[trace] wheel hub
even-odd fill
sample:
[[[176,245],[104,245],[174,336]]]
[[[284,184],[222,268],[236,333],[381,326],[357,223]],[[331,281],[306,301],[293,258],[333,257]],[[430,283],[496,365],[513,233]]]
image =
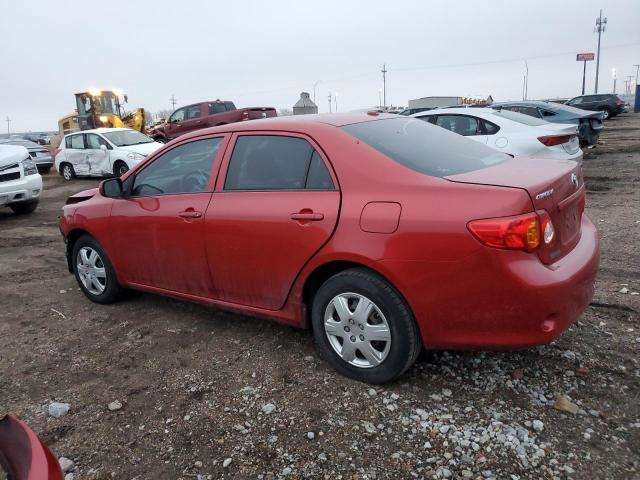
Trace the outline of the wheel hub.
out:
[[[99,295],[103,293],[107,285],[107,280],[105,266],[98,252],[91,247],[85,246],[78,251],[76,262],[76,267],[80,281],[87,291],[94,295]]]
[[[373,301],[362,295],[354,293],[343,293],[334,297],[327,306],[324,317],[324,326],[327,337],[333,349],[342,359],[350,364],[360,368],[371,368],[379,365],[387,358],[391,344],[391,334],[389,325],[381,310]]]

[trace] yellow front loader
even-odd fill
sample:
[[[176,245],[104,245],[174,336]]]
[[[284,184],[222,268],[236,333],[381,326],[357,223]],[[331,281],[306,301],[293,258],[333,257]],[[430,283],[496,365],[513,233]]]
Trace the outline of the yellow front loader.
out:
[[[116,90],[91,90],[86,92],[76,93],[76,111],[59,120],[59,132],[61,136],[74,131],[105,127],[110,128],[119,128],[126,127],[145,133],[145,113],[143,108],[139,108],[131,112],[125,112],[122,103],[128,102],[127,96]],[[123,102],[119,99],[122,94]]]

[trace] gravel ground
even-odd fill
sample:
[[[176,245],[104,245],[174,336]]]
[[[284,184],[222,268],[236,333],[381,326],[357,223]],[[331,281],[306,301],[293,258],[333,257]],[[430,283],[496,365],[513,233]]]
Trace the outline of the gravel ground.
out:
[[[19,218],[0,210],[0,411],[11,411],[30,425],[63,461],[69,479],[315,478],[336,479],[430,478],[529,478],[640,479],[640,324],[640,116],[631,114],[609,120],[600,146],[588,152],[584,168],[589,195],[586,210],[601,231],[602,262],[593,303],[576,324],[552,344],[519,352],[427,352],[398,383],[375,388],[340,377],[317,356],[310,333],[255,319],[151,295],[134,293],[114,306],[97,306],[86,300],[67,271],[56,218],[67,195],[96,184],[93,179],[65,183],[55,174],[47,175],[41,206],[35,214]],[[69,412],[57,418],[48,414],[52,402],[69,403]]]

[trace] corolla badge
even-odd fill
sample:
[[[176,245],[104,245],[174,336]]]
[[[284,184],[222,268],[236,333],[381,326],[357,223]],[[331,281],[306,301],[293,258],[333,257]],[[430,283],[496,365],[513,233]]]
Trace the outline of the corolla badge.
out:
[[[576,189],[578,189],[579,185],[579,182],[577,177],[575,173],[572,173],[570,177],[571,182],[575,188]]]
[[[554,190],[553,188],[543,192],[536,195],[536,200],[539,200],[548,197],[553,194]]]

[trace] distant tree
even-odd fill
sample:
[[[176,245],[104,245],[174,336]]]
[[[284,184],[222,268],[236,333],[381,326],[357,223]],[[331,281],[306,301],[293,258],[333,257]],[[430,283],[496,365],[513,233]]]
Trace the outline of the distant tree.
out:
[[[279,116],[288,116],[293,115],[293,110],[288,108],[283,108],[278,111]]]
[[[157,120],[158,119],[165,119],[169,117],[173,112],[173,111],[168,109],[164,109],[158,111],[153,114],[153,118]]]

